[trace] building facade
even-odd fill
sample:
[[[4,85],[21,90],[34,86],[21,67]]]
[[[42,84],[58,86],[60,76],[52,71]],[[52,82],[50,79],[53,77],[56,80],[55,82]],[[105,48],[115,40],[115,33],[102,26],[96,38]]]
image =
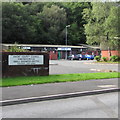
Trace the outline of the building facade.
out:
[[[89,49],[89,47],[82,46],[82,45],[77,46],[73,46],[57,45],[48,45],[32,44],[17,44],[16,46],[22,49],[23,49],[31,51],[46,52],[46,51],[49,52],[49,59],[52,60],[66,59],[66,55],[67,57],[73,54],[75,55],[78,54],[90,54],[99,55],[99,53],[100,55],[99,50],[93,49]],[[14,44],[2,44],[2,47],[3,51],[10,48],[11,47],[16,45]]]

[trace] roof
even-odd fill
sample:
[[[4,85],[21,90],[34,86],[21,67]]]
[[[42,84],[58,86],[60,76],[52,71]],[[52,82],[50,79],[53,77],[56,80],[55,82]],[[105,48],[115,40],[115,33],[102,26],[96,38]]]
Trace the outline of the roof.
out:
[[[92,46],[85,44],[78,44],[83,46],[84,46],[84,47],[96,49],[100,49],[100,46]]]
[[[64,45],[50,45],[36,44],[17,44],[17,46],[22,47],[55,47],[60,48],[58,47],[62,48],[66,48],[64,47],[69,48],[86,48],[88,47],[80,46],[76,46],[66,45],[68,46]],[[15,46],[15,44],[5,44],[3,43],[2,45],[7,47],[11,46]]]

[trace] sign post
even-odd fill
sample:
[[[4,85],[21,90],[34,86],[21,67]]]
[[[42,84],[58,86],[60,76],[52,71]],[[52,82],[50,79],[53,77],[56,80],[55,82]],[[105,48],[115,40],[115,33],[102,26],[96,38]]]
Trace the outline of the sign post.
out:
[[[48,53],[36,52],[3,52],[2,55],[2,77],[8,77],[25,76],[40,76],[49,75],[49,55]]]

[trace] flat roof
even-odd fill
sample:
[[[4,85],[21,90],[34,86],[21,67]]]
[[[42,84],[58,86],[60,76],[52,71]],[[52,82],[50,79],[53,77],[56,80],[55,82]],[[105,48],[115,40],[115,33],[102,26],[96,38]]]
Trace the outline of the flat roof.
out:
[[[96,49],[100,49],[100,46],[92,46],[85,44],[78,44],[81,45],[88,48],[88,47],[91,48]]]
[[[86,48],[88,47],[80,46],[76,46],[66,45],[68,46],[64,45],[50,45],[36,44],[17,44],[17,46],[22,47],[52,47],[63,48],[67,47],[65,48]],[[3,43],[2,45],[7,47],[11,46],[15,46],[15,44],[5,44]]]

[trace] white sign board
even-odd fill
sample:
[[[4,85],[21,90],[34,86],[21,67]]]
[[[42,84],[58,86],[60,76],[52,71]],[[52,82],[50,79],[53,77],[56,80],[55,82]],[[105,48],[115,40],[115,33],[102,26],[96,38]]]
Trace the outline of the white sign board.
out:
[[[9,55],[8,60],[8,65],[43,65],[44,63],[44,56],[42,55]]]
[[[71,48],[59,48],[56,50],[62,50],[60,51],[65,50],[71,51]]]
[[[22,47],[22,49],[31,49],[31,47]]]

